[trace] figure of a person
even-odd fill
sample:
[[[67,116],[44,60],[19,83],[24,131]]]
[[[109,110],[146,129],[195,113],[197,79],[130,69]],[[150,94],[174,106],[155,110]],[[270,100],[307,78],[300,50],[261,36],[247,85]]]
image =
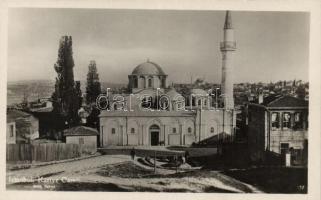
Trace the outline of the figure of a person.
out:
[[[135,150],[136,149],[132,148],[131,152],[130,152],[132,160],[136,159],[135,158]]]
[[[185,153],[185,162],[189,161],[188,160],[189,155],[189,151],[186,150]]]

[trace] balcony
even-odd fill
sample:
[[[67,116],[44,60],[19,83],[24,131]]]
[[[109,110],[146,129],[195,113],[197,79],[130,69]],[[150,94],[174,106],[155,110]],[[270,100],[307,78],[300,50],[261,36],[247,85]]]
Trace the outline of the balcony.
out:
[[[235,41],[231,42],[233,41],[227,41],[223,42],[220,42],[220,49],[224,51],[232,51],[236,50],[236,43]]]

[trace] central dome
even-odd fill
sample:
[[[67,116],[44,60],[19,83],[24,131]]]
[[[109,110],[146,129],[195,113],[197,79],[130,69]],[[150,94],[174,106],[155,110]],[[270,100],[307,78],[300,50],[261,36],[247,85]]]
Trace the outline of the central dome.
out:
[[[165,74],[161,67],[157,64],[153,62],[148,61],[139,65],[133,70],[132,75],[165,75]]]

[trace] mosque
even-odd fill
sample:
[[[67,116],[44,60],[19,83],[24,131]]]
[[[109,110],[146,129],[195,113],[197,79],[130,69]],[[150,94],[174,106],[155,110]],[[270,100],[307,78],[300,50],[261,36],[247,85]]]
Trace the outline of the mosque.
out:
[[[167,146],[174,145],[189,145],[193,143],[201,142],[209,138],[221,135],[228,135],[233,136],[235,129],[235,118],[233,92],[233,55],[236,49],[236,43],[234,39],[234,31],[232,25],[231,12],[226,12],[224,27],[224,39],[220,44],[220,48],[222,55],[222,71],[221,94],[220,98],[223,103],[223,107],[218,108],[210,96],[209,92],[198,88],[191,89],[189,98],[185,99],[182,94],[178,93],[174,88],[169,86],[167,79],[168,76],[158,64],[148,61],[137,66],[128,77],[128,86],[131,93],[125,94],[111,94],[110,108],[101,112],[100,117],[100,146],[104,147],[116,145],[121,146],[152,146],[163,145]]]

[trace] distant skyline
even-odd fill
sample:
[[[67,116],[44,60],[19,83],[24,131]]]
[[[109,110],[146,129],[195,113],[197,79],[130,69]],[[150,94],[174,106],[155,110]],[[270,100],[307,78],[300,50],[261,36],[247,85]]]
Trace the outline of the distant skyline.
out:
[[[54,80],[56,76],[53,66],[57,59],[59,40],[62,35],[71,35],[73,39],[73,48],[75,65],[74,70],[75,80],[85,80],[90,60],[96,60],[100,80],[104,82],[127,83],[129,75],[136,66],[148,59],[160,65],[165,73],[169,75],[169,83],[189,83],[191,79],[202,78],[211,83],[221,83],[221,53],[219,49],[219,44],[223,39],[223,28],[225,11],[129,10],[91,9],[33,8],[9,8],[8,45],[8,81],[40,79],[47,79]],[[271,81],[301,79],[308,82],[309,44],[309,14],[302,12],[254,12],[232,11],[232,18],[237,46],[234,58],[234,82],[267,82]]]

